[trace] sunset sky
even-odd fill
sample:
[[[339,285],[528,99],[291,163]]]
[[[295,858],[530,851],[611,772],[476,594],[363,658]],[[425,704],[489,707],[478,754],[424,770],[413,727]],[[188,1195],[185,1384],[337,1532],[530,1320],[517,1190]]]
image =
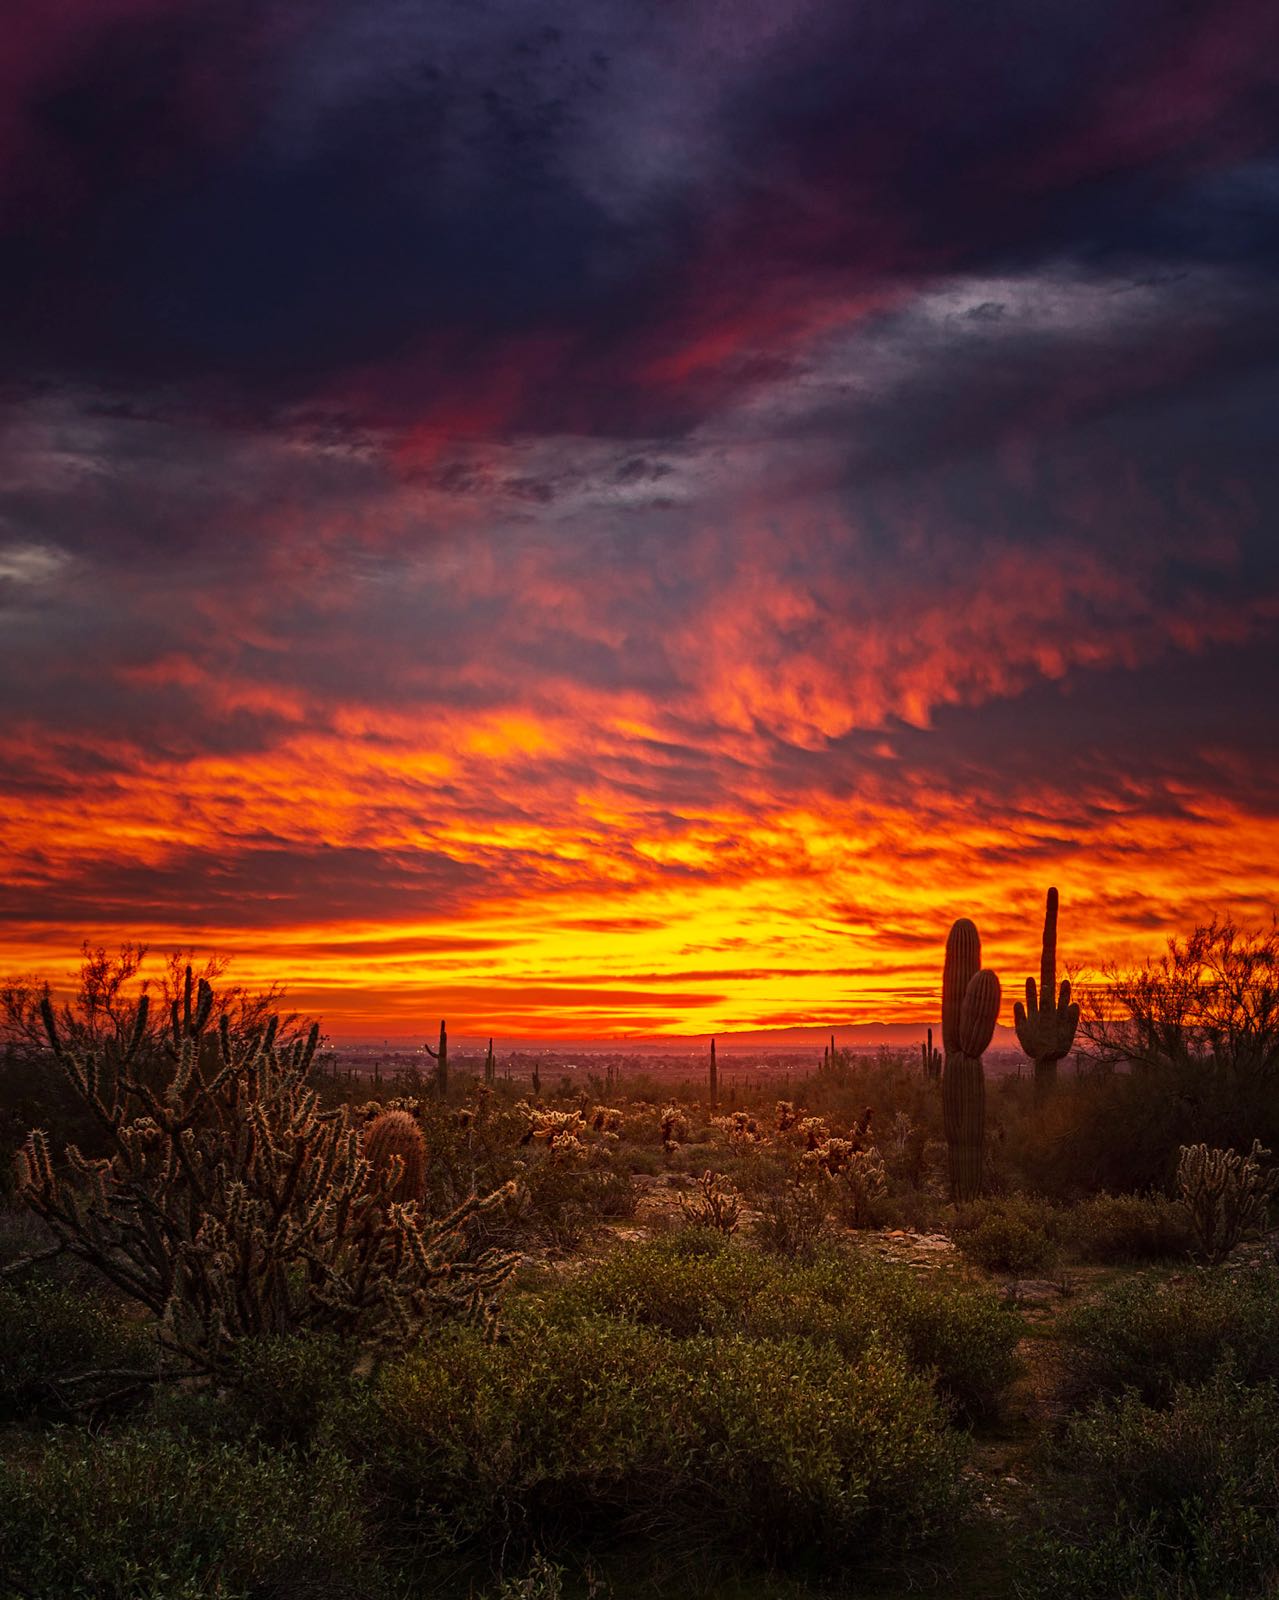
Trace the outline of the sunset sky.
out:
[[[278,979],[337,1036],[429,1032],[608,1037],[935,1019],[942,943],[955,915],[975,917],[1010,1003],[1037,962],[1044,889],[1060,886],[1062,957],[1082,967],[1144,954],[1218,910],[1257,926],[1279,902],[1279,12],[1274,0],[995,0],[978,8],[943,0],[458,0],[62,0],[17,8],[0,49],[0,971],[67,975],[83,939],[226,953],[244,982]]]

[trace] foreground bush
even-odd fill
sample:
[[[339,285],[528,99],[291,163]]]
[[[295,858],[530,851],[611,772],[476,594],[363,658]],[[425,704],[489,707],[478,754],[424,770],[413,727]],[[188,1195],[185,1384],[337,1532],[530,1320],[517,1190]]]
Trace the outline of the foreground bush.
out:
[[[1063,1526],[1043,1541],[1030,1595],[1052,1594],[1058,1600],[1236,1600],[1279,1592],[1279,1391],[1271,1384],[1247,1388],[1226,1367],[1200,1388],[1177,1387],[1166,1410],[1154,1410],[1130,1392],[1115,1408],[1101,1404],[1069,1423],[1058,1456],[1069,1477],[1068,1513]]]
[[[1056,1209],[1030,1197],[1010,1196],[1005,1198],[977,1201],[959,1208],[952,1223],[951,1232],[956,1246],[966,1258],[988,1271],[1022,1277],[1050,1266],[1057,1258],[1059,1251],[1060,1221]]]
[[[614,1316],[677,1338],[741,1334],[768,1339],[799,1338],[855,1360],[878,1342],[897,1349],[912,1369],[933,1374],[940,1392],[969,1416],[993,1410],[1012,1376],[1019,1323],[990,1288],[934,1277],[922,1279],[906,1267],[884,1262],[855,1249],[828,1249],[809,1264],[789,1262],[732,1246],[706,1230],[695,1230],[621,1250],[545,1296],[541,1315],[562,1326],[581,1316]]]
[[[133,1387],[129,1372],[155,1368],[158,1353],[153,1332],[136,1323],[125,1322],[97,1298],[37,1280],[24,1285],[0,1284],[0,1422],[36,1417],[64,1417],[89,1404],[100,1405],[116,1393],[125,1394]]]
[[[1100,1264],[1157,1261],[1187,1256],[1192,1240],[1189,1220],[1183,1206],[1160,1195],[1150,1196],[1101,1194],[1079,1203],[1066,1213],[1064,1222],[1071,1251],[1082,1261]]]
[[[1118,1394],[1130,1388],[1145,1402],[1156,1405],[1168,1404],[1177,1385],[1201,1383],[1227,1358],[1242,1381],[1279,1380],[1279,1345],[1274,1336],[1279,1313],[1279,1270],[1269,1267],[1236,1274],[1196,1270],[1168,1283],[1149,1278],[1114,1285],[1093,1303],[1078,1307],[1063,1317],[1059,1334],[1068,1346],[1069,1386],[1076,1398]]]
[[[330,1436],[363,1465],[392,1542],[424,1556],[486,1550],[495,1539],[545,1549],[575,1539],[599,1543],[636,1535],[714,1551],[727,1563],[776,1560],[842,1561],[870,1549],[910,1545],[941,1529],[953,1516],[958,1498],[958,1445],[925,1378],[909,1372],[897,1353],[873,1348],[851,1363],[836,1348],[795,1338],[764,1339],[730,1335],[669,1338],[649,1328],[602,1317],[581,1317],[565,1327],[528,1322],[495,1347],[462,1330],[435,1342],[430,1353],[388,1365],[373,1385],[334,1412]]]
[[[104,1438],[79,1433],[56,1436],[33,1465],[21,1469],[0,1464],[0,1585],[5,1593],[75,1600],[260,1600],[360,1600],[379,1591],[369,1570],[359,1506],[361,1488],[355,1473],[335,1455],[315,1455],[304,1460],[286,1452],[260,1455],[230,1444],[197,1444],[179,1435],[134,1433]]]

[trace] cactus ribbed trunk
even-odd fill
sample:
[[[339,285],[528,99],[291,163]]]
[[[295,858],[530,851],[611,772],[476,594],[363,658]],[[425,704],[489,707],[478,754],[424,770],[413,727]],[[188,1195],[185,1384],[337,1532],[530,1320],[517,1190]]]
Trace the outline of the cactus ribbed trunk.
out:
[[[980,966],[980,937],[974,922],[960,918],[953,926],[947,941],[943,978],[942,1013],[945,1059],[942,1083],[943,1117],[947,1145],[951,1196],[957,1202],[971,1200],[982,1193],[985,1131],[985,1096],[984,1071],[981,1058],[992,1037],[1000,1001],[998,976]]]
[[[980,1058],[967,1057],[957,1053],[947,1058],[943,1082],[943,1119],[947,1144],[951,1198],[957,1202],[965,1202],[978,1197],[982,1193],[984,1158],[985,1123],[985,1097],[984,1070]]]
[[[392,1111],[379,1115],[366,1131],[364,1138],[364,1154],[373,1170],[375,1181],[384,1189],[388,1200],[400,1202],[423,1199],[425,1187],[425,1143],[420,1129],[412,1117],[404,1111]]]
[[[436,1062],[436,1090],[441,1099],[446,1098],[448,1089],[448,1044],[446,1024],[442,1019],[440,1026],[438,1044],[437,1048],[432,1048],[428,1043],[425,1047],[426,1051]]]

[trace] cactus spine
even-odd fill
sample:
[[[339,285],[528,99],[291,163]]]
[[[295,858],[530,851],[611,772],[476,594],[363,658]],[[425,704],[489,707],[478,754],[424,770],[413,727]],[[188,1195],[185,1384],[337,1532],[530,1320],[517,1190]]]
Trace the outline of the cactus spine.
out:
[[[710,1047],[709,1088],[710,1096],[710,1106],[713,1111],[718,1107],[718,1074],[716,1050],[716,1042],[712,1037]]]
[[[365,1158],[371,1166],[376,1185],[389,1200],[402,1203],[412,1200],[421,1202],[425,1193],[425,1142],[416,1121],[406,1111],[398,1110],[384,1113],[375,1118],[365,1133],[363,1148]]]
[[[933,1031],[930,1026],[927,1031],[927,1042],[920,1045],[922,1063],[924,1075],[927,1080],[936,1081],[940,1079],[942,1067],[942,1057],[940,1052],[935,1049],[933,1042]]]
[[[1024,1052],[1034,1062],[1036,1099],[1042,1099],[1051,1093],[1056,1086],[1058,1061],[1068,1054],[1073,1044],[1080,1013],[1079,1005],[1071,1001],[1071,983],[1064,979],[1058,992],[1056,982],[1056,954],[1058,907],[1058,890],[1054,887],[1048,890],[1042,939],[1040,985],[1037,993],[1034,978],[1026,979],[1026,1003],[1017,1002],[1013,1010],[1017,1035]]]
[[[984,1160],[985,1104],[984,1072],[981,1058],[992,1037],[1000,1001],[1000,986],[995,972],[980,967],[980,936],[974,923],[967,918],[956,920],[948,936],[943,974],[942,1015],[945,1059],[942,1083],[944,1128],[947,1142],[952,1199],[958,1202],[973,1199],[981,1193]]]
[[[446,1099],[448,1089],[448,1044],[446,1022],[441,1020],[437,1047],[433,1048],[428,1043],[424,1047],[427,1052],[436,1062],[436,1088],[440,1099]]]

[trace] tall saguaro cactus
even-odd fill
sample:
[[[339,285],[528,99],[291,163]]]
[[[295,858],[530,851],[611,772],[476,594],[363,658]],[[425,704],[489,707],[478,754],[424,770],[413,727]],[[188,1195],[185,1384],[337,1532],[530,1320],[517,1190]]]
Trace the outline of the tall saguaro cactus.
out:
[[[710,1106],[713,1111],[718,1107],[718,1072],[716,1050],[716,1041],[712,1037],[710,1046],[709,1086]]]
[[[997,974],[980,966],[980,936],[974,923],[965,917],[954,922],[947,941],[943,977],[942,1015],[945,1058],[942,1083],[944,1127],[948,1148],[951,1195],[956,1202],[977,1198],[982,1188],[985,1132],[985,1089],[982,1057],[992,1038],[1000,1002],[1000,987]]]
[[[432,1048],[429,1044],[425,1045],[426,1052],[437,1062],[436,1075],[436,1086],[440,1099],[447,1098],[448,1083],[448,1044],[446,1022],[441,1020],[437,1048]]]
[[[933,1030],[930,1026],[927,1030],[927,1042],[921,1042],[921,1058],[925,1080],[936,1081],[941,1077],[942,1057],[940,1052],[934,1047],[933,1038]]]
[[[1057,1063],[1071,1050],[1080,1016],[1080,1005],[1071,1001],[1071,983],[1063,979],[1058,992],[1056,981],[1056,953],[1059,892],[1053,887],[1048,889],[1042,942],[1040,986],[1037,992],[1034,978],[1026,979],[1026,1003],[1017,1002],[1013,1010],[1017,1035],[1024,1052],[1034,1063],[1036,1098],[1044,1098],[1056,1087]]]

